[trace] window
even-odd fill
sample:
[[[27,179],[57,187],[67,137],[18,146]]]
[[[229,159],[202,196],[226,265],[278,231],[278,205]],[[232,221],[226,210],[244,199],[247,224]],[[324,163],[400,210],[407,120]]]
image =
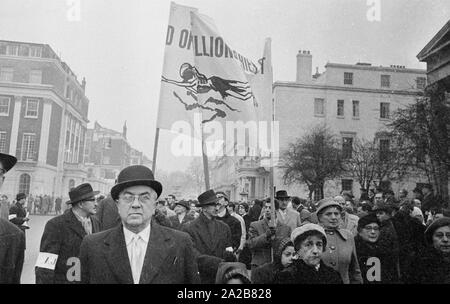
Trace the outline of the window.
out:
[[[38,116],[38,111],[39,101],[36,99],[27,99],[26,108],[25,118],[37,118]]]
[[[380,105],[380,118],[384,119],[388,119],[389,117],[389,103],[387,103],[381,102]]]
[[[379,150],[380,156],[379,154],[380,160],[385,160],[387,159],[389,155],[390,141],[389,139],[380,139],[379,142]]]
[[[13,80],[13,72],[14,74],[13,68],[6,67],[2,67],[0,70],[0,81],[5,81],[12,82]]]
[[[24,173],[20,175],[19,182],[19,193],[24,193],[28,196],[30,192],[30,186],[31,178],[29,174]]]
[[[29,78],[29,82],[32,83],[41,84],[42,82],[42,71],[40,70],[31,70],[30,73]]]
[[[390,85],[390,75],[381,75],[381,87],[388,87],[389,89]]]
[[[73,188],[75,187],[75,182],[72,178],[71,180],[70,178],[68,186],[69,190],[69,191]]]
[[[103,156],[103,159],[102,164],[105,164],[109,165],[110,163],[110,157],[108,156]]]
[[[8,97],[0,96],[0,116],[9,116],[9,112],[10,98]]]
[[[344,84],[351,85],[353,84],[353,73],[348,72],[344,72]]]
[[[319,115],[323,116],[325,114],[324,107],[324,99],[318,98],[317,97],[314,101],[314,113],[315,115]]]
[[[426,85],[426,78],[424,77],[417,77],[416,79],[416,83],[417,89],[425,89]]]
[[[33,57],[42,57],[42,47],[35,46],[30,48],[30,56]]]
[[[16,56],[18,55],[18,49],[19,49],[17,45],[8,45],[6,51],[7,55]]]
[[[111,137],[107,137],[106,139],[105,137],[104,148],[107,149],[111,149],[112,147],[112,139]]]
[[[29,56],[29,47],[25,45],[20,45],[19,50],[19,56]]]
[[[343,117],[344,115],[344,100],[338,100],[337,103],[337,116]]]
[[[7,153],[6,148],[6,140],[7,136],[6,132],[1,131],[0,134],[0,153]]]
[[[349,179],[343,179],[341,180],[342,186],[342,191],[350,191],[354,190],[352,188],[353,184],[353,180]]]
[[[360,113],[359,112],[359,101],[357,100],[353,100],[353,117],[355,118],[359,118]]]
[[[24,133],[23,135],[22,148],[22,160],[35,160],[35,140],[36,135],[34,134],[28,133]]]
[[[352,158],[352,151],[353,137],[343,137],[342,140],[342,156],[345,160],[346,159]]]

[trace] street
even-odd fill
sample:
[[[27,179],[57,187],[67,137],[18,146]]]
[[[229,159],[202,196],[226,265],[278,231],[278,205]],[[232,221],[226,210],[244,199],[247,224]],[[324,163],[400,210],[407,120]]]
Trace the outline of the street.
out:
[[[21,279],[21,284],[35,284],[35,276],[34,267],[39,251],[39,246],[40,242],[46,222],[54,216],[38,215],[30,215],[30,219],[29,223],[30,229],[27,230],[26,235],[26,244],[25,259]]]

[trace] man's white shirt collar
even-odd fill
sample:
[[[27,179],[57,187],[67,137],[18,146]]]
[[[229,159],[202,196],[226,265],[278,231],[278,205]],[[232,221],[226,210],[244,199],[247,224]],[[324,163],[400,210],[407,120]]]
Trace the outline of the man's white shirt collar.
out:
[[[129,230],[124,226],[123,227],[124,234],[125,238],[125,242],[127,247],[130,245],[135,235],[138,235],[145,241],[146,245],[149,241],[150,233],[150,225],[151,225],[150,223],[147,227],[137,234]]]

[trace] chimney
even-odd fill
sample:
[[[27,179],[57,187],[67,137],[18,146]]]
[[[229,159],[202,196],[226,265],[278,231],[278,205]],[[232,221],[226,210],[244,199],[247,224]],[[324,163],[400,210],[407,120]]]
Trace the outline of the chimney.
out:
[[[123,133],[122,133],[124,138],[127,139],[127,131],[126,120],[123,127]]]
[[[303,50],[304,51],[300,50],[299,51],[297,55],[297,71],[296,82],[303,83],[307,83],[311,82],[312,78],[312,56],[309,51]]]
[[[85,91],[86,83],[85,77],[83,77],[81,86],[83,90],[84,91]]]

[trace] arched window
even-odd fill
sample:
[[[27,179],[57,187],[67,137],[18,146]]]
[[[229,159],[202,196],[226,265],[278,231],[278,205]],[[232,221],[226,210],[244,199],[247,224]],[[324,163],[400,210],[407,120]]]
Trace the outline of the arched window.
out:
[[[72,179],[70,179],[69,182],[69,191],[73,188],[75,187],[75,181]]]
[[[24,174],[20,175],[19,182],[19,193],[24,193],[28,196],[30,192],[30,184],[31,178],[29,174],[23,173]]]

